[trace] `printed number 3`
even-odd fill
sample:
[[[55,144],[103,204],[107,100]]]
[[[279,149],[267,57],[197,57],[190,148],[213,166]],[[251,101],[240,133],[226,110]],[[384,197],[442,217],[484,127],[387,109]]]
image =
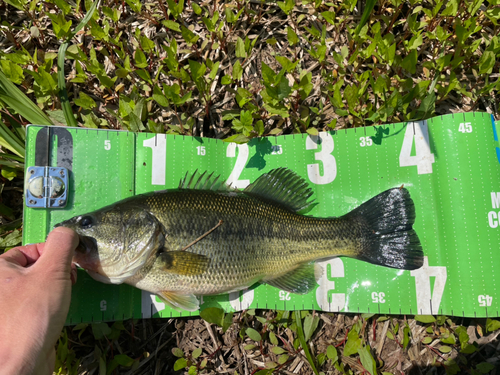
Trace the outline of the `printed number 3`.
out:
[[[306,139],[306,150],[313,150],[318,148],[318,144],[321,144],[321,151],[315,153],[315,160],[321,161],[323,164],[323,175],[320,174],[319,164],[307,164],[308,176],[311,182],[320,185],[331,183],[336,178],[337,170],[336,160],[332,153],[334,149],[334,141],[332,137],[329,133],[322,133],[317,136],[308,136]]]

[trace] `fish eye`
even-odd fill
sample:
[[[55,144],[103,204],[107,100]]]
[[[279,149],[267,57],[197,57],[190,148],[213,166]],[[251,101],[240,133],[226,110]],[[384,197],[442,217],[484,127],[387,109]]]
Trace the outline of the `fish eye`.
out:
[[[82,216],[80,220],[80,225],[81,227],[86,229],[92,227],[93,221],[91,216]]]

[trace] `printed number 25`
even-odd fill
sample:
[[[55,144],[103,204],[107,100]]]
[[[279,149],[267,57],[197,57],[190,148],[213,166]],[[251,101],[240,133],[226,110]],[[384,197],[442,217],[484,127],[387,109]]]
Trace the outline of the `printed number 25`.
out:
[[[317,149],[319,144],[321,144],[321,151],[315,153],[315,160],[321,161],[323,164],[323,173],[321,176],[320,171],[319,164],[307,164],[308,176],[311,182],[320,185],[331,183],[336,178],[337,170],[336,160],[332,153],[334,149],[334,141],[332,137],[329,133],[321,133],[317,136],[308,136],[306,139],[306,150],[312,150]]]

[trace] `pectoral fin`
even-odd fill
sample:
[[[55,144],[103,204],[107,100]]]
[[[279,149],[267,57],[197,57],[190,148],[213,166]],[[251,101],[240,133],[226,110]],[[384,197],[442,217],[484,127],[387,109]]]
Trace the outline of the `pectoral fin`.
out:
[[[271,280],[264,280],[264,282],[275,287],[285,291],[297,294],[306,294],[312,290],[318,285],[316,281],[321,275],[322,271],[320,267],[313,263],[300,266],[294,270],[287,274]]]
[[[180,275],[191,276],[202,274],[207,269],[209,262],[209,258],[203,255],[193,253],[186,251],[170,251],[161,253],[158,257],[157,264],[159,265],[160,269],[166,272],[175,273]]]
[[[177,311],[185,310],[190,311],[195,311],[199,310],[199,302],[195,295],[191,294],[178,294],[177,292],[167,291],[162,291],[157,294],[160,299],[169,306]]]

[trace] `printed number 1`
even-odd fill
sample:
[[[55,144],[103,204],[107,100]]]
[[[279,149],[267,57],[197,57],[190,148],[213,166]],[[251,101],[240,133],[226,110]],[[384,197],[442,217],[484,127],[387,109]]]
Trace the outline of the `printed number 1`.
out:
[[[428,127],[426,121],[419,122],[415,122],[407,124],[403,142],[400,154],[399,163],[401,167],[412,166],[417,166],[417,170],[418,174],[429,174],[433,172],[432,165],[435,161],[434,154],[431,153],[430,149]],[[413,142],[415,140],[415,151],[416,155],[412,157],[411,153]]]
[[[157,134],[153,137],[143,141],[143,146],[148,147],[152,149],[152,185],[165,185],[166,153],[166,138],[165,134]]]

